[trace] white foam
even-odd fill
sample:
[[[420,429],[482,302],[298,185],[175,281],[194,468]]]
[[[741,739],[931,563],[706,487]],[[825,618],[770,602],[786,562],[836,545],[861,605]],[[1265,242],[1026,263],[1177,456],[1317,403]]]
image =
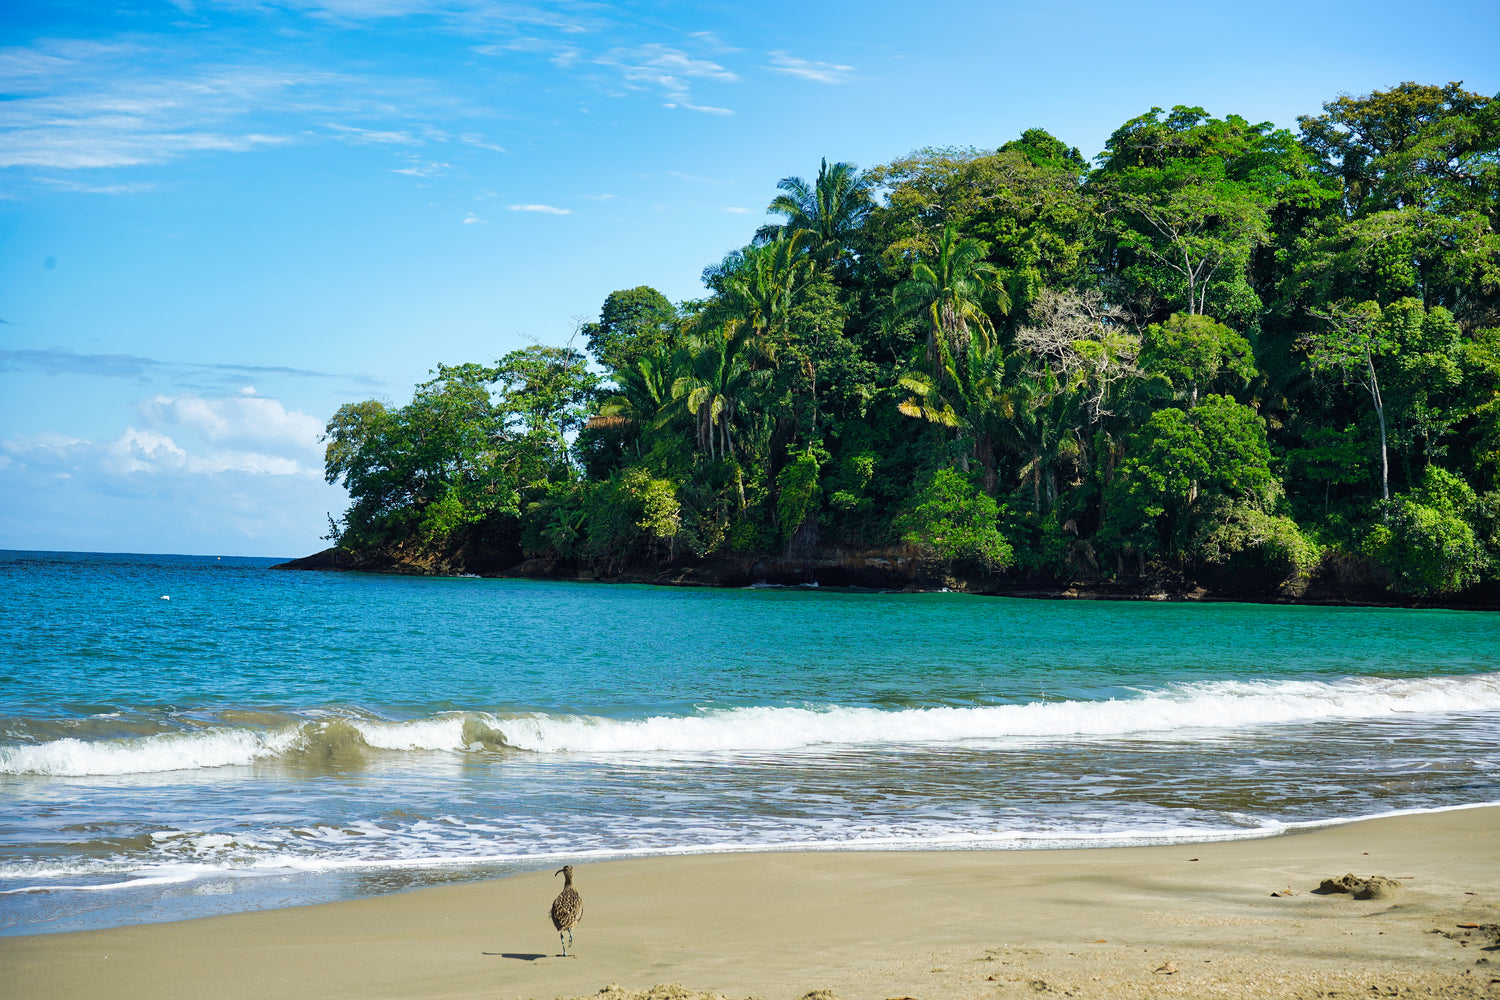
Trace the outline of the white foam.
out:
[[[433,717],[403,722],[387,722],[360,720],[352,722],[367,744],[373,747],[392,750],[455,750],[464,747],[463,735],[465,716],[457,712]]]
[[[911,743],[1022,737],[1119,737],[1203,730],[1226,730],[1303,721],[1373,718],[1500,710],[1500,673],[1467,676],[1408,679],[1362,678],[1331,682],[1311,681],[1198,682],[1145,693],[1136,698],[1051,702],[975,707],[940,707],[891,711],[860,707],[806,708],[760,707],[708,711],[697,715],[629,720],[535,715],[496,722],[509,745],[538,752],[668,752],[789,750],[825,744]]]
[[[268,730],[234,727],[110,740],[61,739],[41,744],[0,746],[0,773],[70,776],[141,773],[246,764],[281,755],[320,738],[326,727],[347,723],[370,748],[395,751],[462,751],[500,745],[541,753],[689,753],[787,751],[826,745],[869,745],[1030,738],[1166,738],[1299,722],[1435,716],[1500,710],[1500,673],[1422,678],[1351,678],[1335,681],[1218,681],[1181,684],[1117,699],[1037,702],[1003,705],[885,710],[866,707],[750,707],[701,710],[697,714],[630,719],[533,713],[503,717],[485,713],[449,712],[399,723],[315,712],[320,721]]]
[[[88,741],[66,738],[35,745],[0,746],[0,774],[31,774],[64,776],[109,775],[168,771],[245,764],[284,753],[297,739],[295,727],[270,732],[228,727],[187,733],[165,733],[145,737]]]

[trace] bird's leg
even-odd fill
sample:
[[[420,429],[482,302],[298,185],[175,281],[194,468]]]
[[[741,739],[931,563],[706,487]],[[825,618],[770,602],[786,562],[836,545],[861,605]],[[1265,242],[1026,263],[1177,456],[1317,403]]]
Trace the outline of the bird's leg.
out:
[[[571,932],[571,927],[568,932],[568,942],[571,947],[573,940],[573,936]]]
[[[564,939],[563,932],[559,930],[559,936],[563,957],[567,957],[567,943]]]

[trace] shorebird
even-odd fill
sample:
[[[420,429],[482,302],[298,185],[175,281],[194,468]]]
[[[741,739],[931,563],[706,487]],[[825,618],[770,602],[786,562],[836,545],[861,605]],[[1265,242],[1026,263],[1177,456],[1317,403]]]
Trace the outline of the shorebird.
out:
[[[572,930],[580,921],[583,908],[581,896],[573,886],[573,866],[567,865],[553,874],[562,874],[565,879],[564,887],[552,904],[550,914],[553,925],[558,931],[563,950],[563,956],[568,956],[567,948],[572,942]],[[565,932],[567,936],[566,941],[562,938]]]

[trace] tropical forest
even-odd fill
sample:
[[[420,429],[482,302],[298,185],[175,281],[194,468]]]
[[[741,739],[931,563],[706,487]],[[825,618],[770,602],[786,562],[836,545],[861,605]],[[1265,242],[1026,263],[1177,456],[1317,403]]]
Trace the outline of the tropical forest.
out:
[[[866,169],[832,160],[767,187],[769,223],[702,271],[703,297],[675,303],[647,284],[609,293],[595,321],[492,360],[436,367],[403,406],[376,399],[345,404],[326,425],[326,479],[347,489],[349,508],[329,522],[334,555],[353,568],[679,582],[775,582],[961,588],[997,593],[1070,588],[1295,600],[1311,591],[1416,602],[1494,590],[1500,578],[1500,100],[1448,85],[1409,84],[1329,101],[1292,129],[1186,106],[1151,110],[1121,125],[1092,159],[1039,127],[992,148],[926,148]]]

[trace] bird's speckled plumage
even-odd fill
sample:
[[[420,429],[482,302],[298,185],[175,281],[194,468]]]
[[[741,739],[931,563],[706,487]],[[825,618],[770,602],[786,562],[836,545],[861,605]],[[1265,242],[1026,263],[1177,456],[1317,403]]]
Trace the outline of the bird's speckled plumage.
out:
[[[558,930],[564,957],[568,954],[567,948],[572,942],[572,930],[581,920],[583,909],[581,896],[573,886],[573,866],[567,865],[554,874],[562,874],[565,879],[564,887],[552,904],[550,914],[553,925]],[[565,932],[568,938],[562,938]]]

